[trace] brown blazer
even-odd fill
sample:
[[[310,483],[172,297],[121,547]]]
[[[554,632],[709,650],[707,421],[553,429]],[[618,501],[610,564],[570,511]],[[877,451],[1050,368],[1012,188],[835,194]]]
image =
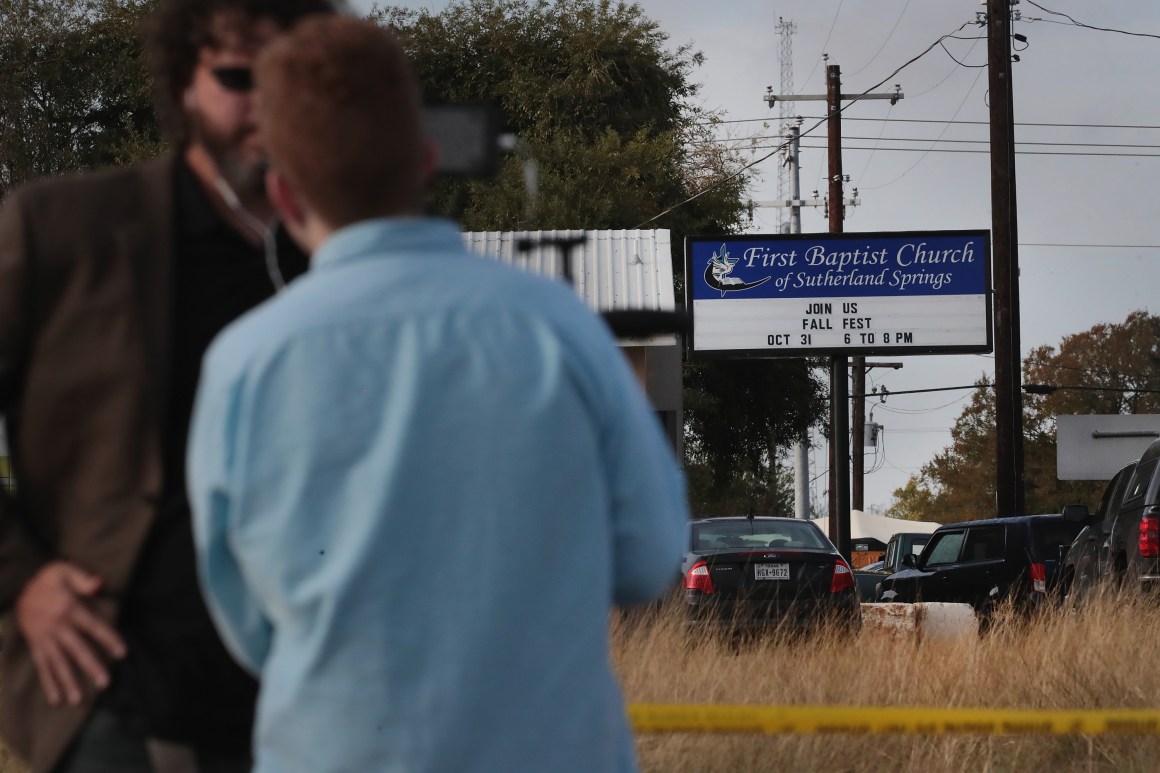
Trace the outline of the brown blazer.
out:
[[[92,709],[93,694],[82,707],[50,707],[43,696],[30,655],[12,620],[12,603],[25,583],[47,559],[62,557],[104,578],[107,590],[99,611],[112,622],[154,515],[162,484],[161,436],[166,407],[171,295],[175,156],[144,166],[38,182],[11,193],[0,209],[0,413],[8,415],[9,443],[18,483],[16,497],[0,497],[0,608],[5,612],[0,660],[0,731],[9,745],[32,763],[33,771],[47,771],[55,764]]]

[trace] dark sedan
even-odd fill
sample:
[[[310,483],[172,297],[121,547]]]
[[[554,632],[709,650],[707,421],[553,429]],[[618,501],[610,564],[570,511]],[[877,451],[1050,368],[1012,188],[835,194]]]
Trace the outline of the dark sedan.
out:
[[[683,565],[685,603],[693,626],[745,629],[762,627],[809,628],[830,621],[853,631],[861,626],[860,606],[852,568],[818,527],[806,520],[769,517],[724,517],[693,520],[689,526],[690,541]]]

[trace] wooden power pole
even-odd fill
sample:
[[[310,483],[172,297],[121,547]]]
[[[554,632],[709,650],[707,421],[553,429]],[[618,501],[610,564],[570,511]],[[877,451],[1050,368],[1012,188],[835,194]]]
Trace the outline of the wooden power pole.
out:
[[[1011,0],[987,0],[988,59],[989,71],[993,278],[994,284],[995,395],[997,440],[996,495],[997,516],[1025,515],[1020,329],[1016,198],[1011,41]]]
[[[848,358],[844,355],[831,357],[830,373],[832,439],[830,444],[832,460],[831,467],[830,531],[838,551],[849,559],[851,552],[850,513],[850,444]],[[841,92],[840,69],[839,65],[827,65],[827,117],[829,228],[830,233],[842,233],[844,224],[843,175],[841,136]]]

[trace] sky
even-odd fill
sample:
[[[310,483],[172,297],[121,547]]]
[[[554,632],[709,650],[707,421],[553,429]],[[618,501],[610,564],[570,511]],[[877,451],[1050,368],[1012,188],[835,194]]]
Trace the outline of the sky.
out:
[[[769,109],[763,97],[768,86],[781,92],[778,19],[792,23],[793,94],[824,94],[825,55],[842,70],[842,93],[860,93],[885,80],[876,93],[900,86],[905,97],[892,107],[888,101],[863,101],[846,109],[843,122],[843,166],[862,203],[848,210],[845,231],[914,231],[991,228],[988,112],[985,28],[973,23],[986,6],[978,0],[721,0],[643,0],[640,7],[668,34],[671,49],[688,42],[707,61],[690,76],[700,86],[699,105],[720,115],[719,139],[768,146],[778,131],[779,108]],[[1013,30],[1027,37],[1013,66],[1020,281],[1020,337],[1023,354],[1099,324],[1122,322],[1134,309],[1160,315],[1160,207],[1156,202],[1160,168],[1160,86],[1160,4],[1150,0],[1035,0],[1021,0]],[[950,429],[971,395],[967,389],[895,396],[867,402],[867,413],[882,429],[880,447],[866,456],[865,509],[886,509],[895,491],[951,442]],[[889,356],[868,358],[868,362],[903,362],[902,369],[870,369],[866,385],[895,392],[969,385],[995,371],[993,355]],[[804,197],[825,190],[824,125],[803,141],[801,184]],[[752,200],[777,199],[777,156],[756,165]],[[815,506],[825,509],[826,440],[816,435],[811,467]],[[778,233],[777,211],[758,207],[748,233]],[[828,226],[820,208],[802,210],[802,232],[825,232]],[[822,103],[801,101],[793,107],[810,128],[823,113]],[[439,0],[413,0],[395,5],[438,12],[446,3]],[[898,73],[892,73],[945,35],[956,34]],[[1077,27],[1060,13],[1086,25],[1137,33],[1133,35]],[[371,1],[355,0],[356,10],[370,10]]]

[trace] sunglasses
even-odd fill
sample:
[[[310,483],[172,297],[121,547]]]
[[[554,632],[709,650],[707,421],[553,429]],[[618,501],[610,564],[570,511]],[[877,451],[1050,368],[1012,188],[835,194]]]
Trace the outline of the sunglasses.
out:
[[[220,86],[229,91],[242,93],[251,91],[254,85],[252,68],[248,67],[234,66],[212,68],[211,73]]]

